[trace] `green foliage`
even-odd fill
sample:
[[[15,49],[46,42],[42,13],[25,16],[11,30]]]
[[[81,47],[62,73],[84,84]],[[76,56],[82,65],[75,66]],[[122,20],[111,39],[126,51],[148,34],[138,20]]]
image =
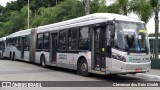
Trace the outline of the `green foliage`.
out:
[[[30,28],[33,28],[44,25],[58,22],[74,18],[82,16],[86,15],[85,14],[85,4],[83,0],[30,0],[30,18],[29,16],[30,22]],[[9,3],[8,2],[6,7],[4,7],[0,6],[0,16],[1,14],[0,21],[0,37],[20,30],[27,29],[28,27],[28,0],[16,0],[18,1],[13,1]],[[91,3],[91,13],[102,12],[106,12],[106,9],[105,0],[92,0]]]
[[[152,7],[157,7],[158,5],[158,0],[150,0],[150,5],[151,3]]]
[[[34,28],[38,26],[49,24],[66,20],[78,17],[85,15],[84,7],[85,5],[83,1],[77,0],[41,0],[41,2],[38,0],[31,0],[30,3],[30,28]],[[0,21],[0,37],[20,30],[27,29],[28,27],[28,12],[27,1],[29,0],[18,0],[10,3],[7,3],[7,6],[5,7],[0,6],[0,16],[1,14]]]
[[[121,14],[121,12],[119,8],[115,8],[119,6],[118,5],[114,3],[114,4],[111,5],[107,7],[107,11],[108,13],[112,13]]]
[[[34,28],[38,26],[54,23],[78,17],[85,15],[85,4],[84,0],[30,0],[30,28]],[[108,6],[106,6],[106,0],[91,0],[91,4],[90,6],[91,8],[90,13],[104,12],[122,14],[127,15],[127,13],[134,12],[138,15],[140,19],[146,22],[148,22],[149,18],[153,15],[154,9],[158,7],[159,3],[157,5],[157,1],[159,0],[116,0],[112,5]],[[27,4],[28,6],[28,0],[16,0],[18,1],[13,1],[9,3],[7,3],[6,7],[0,6],[0,37],[20,30],[28,28],[28,23],[27,25],[28,19],[28,9]]]
[[[106,6],[106,0],[100,0],[98,12],[106,12],[107,7]]]
[[[126,15],[128,15],[126,14],[130,12],[129,8],[130,10],[129,5],[129,0],[116,0],[115,3],[114,3],[111,5],[107,7],[107,12],[111,13],[115,13],[120,14]]]
[[[133,12],[137,14],[141,20],[147,23],[150,18],[151,17],[153,16],[154,8],[152,6],[158,5],[156,4],[158,0],[116,0],[116,2],[111,5],[107,7],[107,12],[112,13],[122,14],[127,15],[127,13]]]
[[[2,27],[0,28],[1,34],[3,32],[4,35],[12,33],[16,31],[26,29],[24,28],[26,24],[27,26],[27,17],[28,13],[26,12],[28,12],[27,7],[24,7],[20,10],[22,11],[13,11],[8,14],[11,16],[7,17],[8,18],[6,19],[10,21],[2,22],[1,23]]]
[[[91,12],[89,13],[96,13],[98,11],[99,7],[99,0],[92,0],[91,3],[91,7],[90,5],[91,9]]]
[[[32,21],[32,27],[36,27],[42,25],[53,23],[58,22],[65,20],[66,20],[78,17],[85,15],[84,8],[84,4],[81,2],[77,0],[67,0],[63,2],[54,7],[45,8],[43,7],[39,8],[34,17]]]
[[[3,21],[4,19],[3,15],[4,9],[4,7],[0,5],[0,21]]]
[[[135,12],[137,14],[141,20],[147,23],[151,16],[153,16],[153,8],[151,6],[150,2],[147,0],[132,0],[130,3],[130,7],[131,11]]]

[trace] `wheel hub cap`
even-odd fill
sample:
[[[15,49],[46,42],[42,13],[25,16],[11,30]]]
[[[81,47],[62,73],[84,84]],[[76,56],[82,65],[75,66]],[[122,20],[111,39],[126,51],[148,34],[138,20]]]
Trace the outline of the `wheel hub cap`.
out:
[[[87,69],[87,64],[85,63],[84,62],[81,66],[81,70],[84,71],[88,70]]]

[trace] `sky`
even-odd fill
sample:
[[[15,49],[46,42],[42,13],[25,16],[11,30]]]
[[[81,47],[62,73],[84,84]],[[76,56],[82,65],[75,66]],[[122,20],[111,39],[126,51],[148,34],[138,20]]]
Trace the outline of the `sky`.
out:
[[[146,24],[148,32],[147,30],[147,32],[150,33],[154,33],[154,27],[155,29],[154,21],[154,17],[151,17],[151,18],[147,24]],[[5,6],[7,2],[15,1],[17,0],[0,0],[0,5],[1,5]],[[137,18],[139,17],[135,14],[133,13],[129,13],[131,14],[128,14],[128,16],[136,18]],[[112,3],[116,0],[105,0],[110,3],[107,3],[107,5]],[[160,18],[160,14],[159,12],[159,16]],[[159,25],[160,27],[160,24]],[[160,30],[159,31],[160,33]]]
[[[0,4],[3,6],[5,6],[7,2],[15,1],[17,0],[0,0]]]

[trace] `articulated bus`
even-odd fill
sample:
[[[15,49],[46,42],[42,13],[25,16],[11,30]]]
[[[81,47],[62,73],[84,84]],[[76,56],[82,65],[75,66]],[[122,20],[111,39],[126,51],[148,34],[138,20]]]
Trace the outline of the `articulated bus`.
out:
[[[6,56],[13,60],[18,59],[34,63],[41,64],[44,68],[48,65],[76,70],[81,75],[86,76],[90,73],[103,74],[101,75],[112,74],[128,74],[144,73],[149,71],[151,62],[150,59],[150,50],[149,41],[146,29],[145,22],[129,17],[121,15],[108,13],[96,13],[93,14],[77,18],[61,22],[42,26],[35,28],[16,32],[6,37],[6,45],[7,45],[5,50]]]
[[[1,39],[0,37],[0,59],[4,58],[5,57],[5,53],[6,41],[6,37],[2,37]]]

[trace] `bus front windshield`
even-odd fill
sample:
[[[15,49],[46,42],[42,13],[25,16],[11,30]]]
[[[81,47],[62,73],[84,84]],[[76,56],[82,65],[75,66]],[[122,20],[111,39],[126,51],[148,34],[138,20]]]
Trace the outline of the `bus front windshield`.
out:
[[[115,25],[115,30],[116,28],[115,32],[114,47],[115,48],[125,51],[130,52],[148,52],[149,50],[149,41],[148,36],[146,30],[145,24],[144,23],[140,23],[126,22],[117,22]]]

